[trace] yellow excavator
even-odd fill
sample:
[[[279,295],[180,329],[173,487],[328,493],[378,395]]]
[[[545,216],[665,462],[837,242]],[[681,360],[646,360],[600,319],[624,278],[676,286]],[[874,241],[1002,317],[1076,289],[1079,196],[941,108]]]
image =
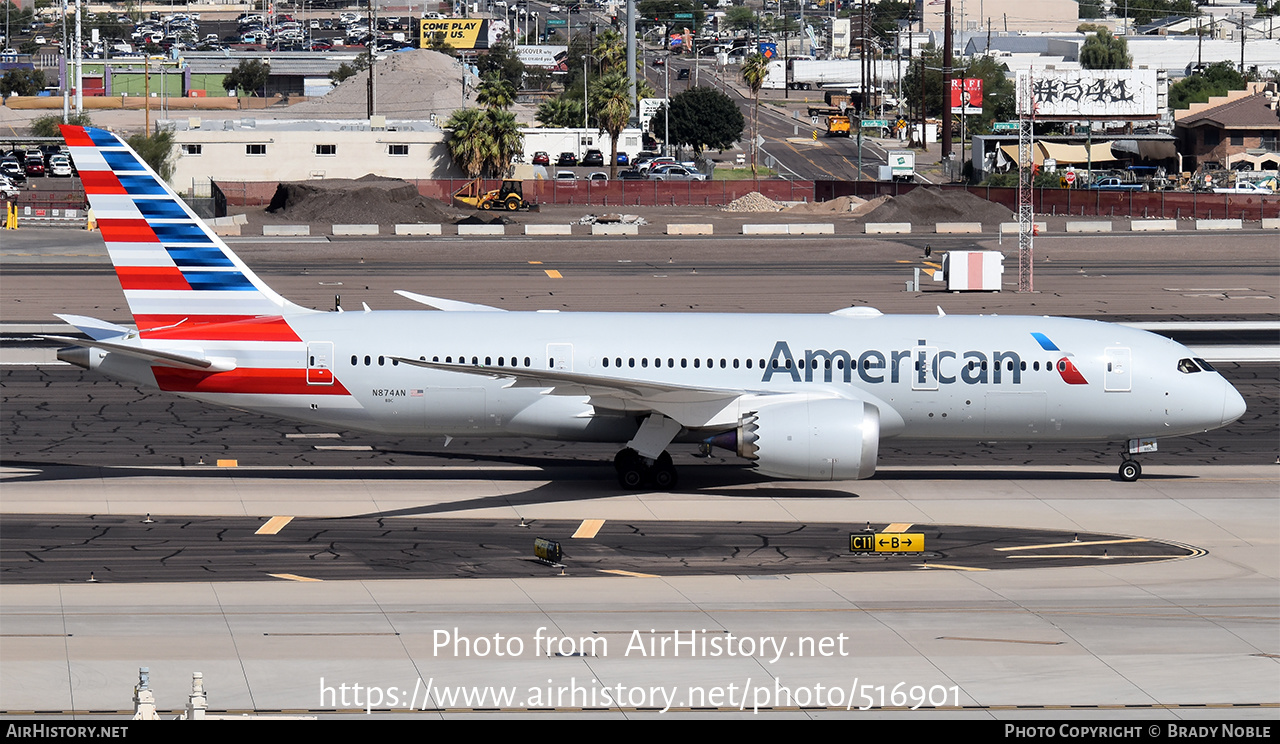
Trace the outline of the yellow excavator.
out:
[[[481,193],[483,180],[478,178],[471,181],[453,193],[452,198],[458,204],[483,210],[528,211],[537,211],[537,205],[524,200],[522,190],[522,180],[504,180],[500,188]]]

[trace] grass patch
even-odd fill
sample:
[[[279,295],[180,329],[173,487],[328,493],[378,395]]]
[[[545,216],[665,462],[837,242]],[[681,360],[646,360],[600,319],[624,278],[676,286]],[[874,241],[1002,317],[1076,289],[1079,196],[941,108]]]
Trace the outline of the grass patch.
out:
[[[713,175],[713,180],[751,180],[753,176],[750,166],[742,168],[716,168]],[[777,170],[764,167],[758,167],[758,179],[770,178],[777,175]]]

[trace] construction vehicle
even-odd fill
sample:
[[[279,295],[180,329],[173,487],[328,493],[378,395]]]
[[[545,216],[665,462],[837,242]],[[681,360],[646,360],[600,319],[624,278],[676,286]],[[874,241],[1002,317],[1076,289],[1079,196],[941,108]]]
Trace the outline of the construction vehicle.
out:
[[[851,121],[849,116],[840,114],[842,115],[830,115],[826,117],[827,132],[827,136],[831,137],[836,136],[849,137],[851,132]]]
[[[528,211],[537,211],[537,205],[526,201],[523,197],[522,188],[523,182],[519,180],[504,180],[500,188],[481,193],[483,183],[482,179],[478,178],[470,181],[452,194],[453,200],[458,204],[483,210]]]

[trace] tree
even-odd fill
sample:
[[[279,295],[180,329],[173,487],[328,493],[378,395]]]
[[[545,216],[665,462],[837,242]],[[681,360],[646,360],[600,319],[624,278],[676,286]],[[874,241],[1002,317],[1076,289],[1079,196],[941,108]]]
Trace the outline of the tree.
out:
[[[581,96],[572,96],[567,93],[555,98],[546,99],[539,104],[535,119],[546,127],[567,128],[580,125],[583,121],[583,101]]]
[[[64,123],[62,116],[57,114],[37,118],[31,122],[32,135],[36,137],[61,137],[61,132],[58,126]],[[92,126],[92,122],[88,113],[73,113],[69,113],[66,124],[74,126]]]
[[[485,125],[488,129],[485,156],[485,168],[492,177],[501,178],[506,176],[516,155],[523,151],[523,136],[519,130],[519,124],[514,113],[496,108],[490,108],[485,113]]]
[[[1132,60],[1127,50],[1127,43],[1124,39],[1112,36],[1110,32],[1103,30],[1087,38],[1080,51],[1080,63],[1082,68],[1091,70],[1110,69],[1127,69],[1131,67]]]
[[[514,104],[516,91],[513,86],[496,71],[491,71],[485,75],[477,90],[477,103],[486,108],[508,109]]]
[[[358,70],[354,67],[344,62],[328,74],[330,81],[336,86],[357,74]]]
[[[1244,90],[1247,86],[1246,79],[1228,62],[1216,62],[1174,84],[1169,87],[1169,104],[1171,109],[1188,109],[1192,103],[1205,103],[1213,96],[1224,96],[1230,90]]]
[[[599,61],[601,72],[606,72],[613,68],[621,66],[625,67],[626,59],[626,40],[621,34],[608,27],[596,35],[596,44],[591,54]]]
[[[166,182],[173,174],[173,164],[174,136],[172,130],[165,129],[158,131],[152,135],[141,134],[133,135],[127,139],[127,143],[151,168],[158,175]]]
[[[610,179],[616,178],[618,139],[630,118],[632,107],[629,79],[624,69],[614,69],[599,77],[592,86],[590,94],[590,101],[592,112],[595,116],[601,133],[607,133],[611,140]]]
[[[222,82],[223,88],[229,91],[244,91],[251,96],[260,90],[265,94],[265,88],[270,72],[270,65],[257,60],[242,60],[232,71],[225,76]]]
[[[704,149],[726,150],[741,139],[745,124],[745,120],[740,109],[732,99],[720,90],[699,85],[673,97],[670,103],[670,138],[672,143],[691,146],[699,157]],[[663,121],[663,111],[659,110],[653,120],[659,122]]]
[[[10,69],[0,80],[0,96],[6,97],[11,95],[28,96],[34,96],[44,89],[46,83],[43,70]]]
[[[486,54],[479,55],[476,61],[476,66],[480,79],[485,79],[492,73],[498,73],[500,77],[508,83],[513,90],[520,90],[523,85],[523,79],[525,72],[525,66],[521,61],[515,49],[504,41],[491,47]]]
[[[463,108],[455,111],[445,125],[450,132],[448,143],[450,154],[455,164],[470,178],[478,178],[484,169],[486,162],[486,154],[492,149],[488,141],[489,133],[484,111],[476,108]]]
[[[750,90],[754,101],[751,152],[751,163],[753,176],[758,175],[757,164],[758,145],[759,95],[768,71],[768,60],[763,54],[755,53],[745,58],[741,67],[741,78]]]
[[[723,30],[737,31],[750,29],[754,27],[756,23],[756,14],[752,9],[741,5],[730,6],[725,12],[725,15],[721,23]]]

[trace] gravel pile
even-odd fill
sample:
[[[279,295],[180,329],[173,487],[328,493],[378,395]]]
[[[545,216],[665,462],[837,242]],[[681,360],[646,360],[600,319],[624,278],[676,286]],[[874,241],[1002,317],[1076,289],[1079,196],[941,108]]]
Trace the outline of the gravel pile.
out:
[[[964,191],[927,188],[916,188],[908,193],[889,199],[882,205],[865,216],[869,222],[908,222],[918,225],[930,225],[939,222],[979,222],[985,225],[993,225],[1011,220],[1014,214],[1008,208]]]
[[[783,206],[757,192],[752,192],[734,200],[720,210],[726,212],[779,212]]]

